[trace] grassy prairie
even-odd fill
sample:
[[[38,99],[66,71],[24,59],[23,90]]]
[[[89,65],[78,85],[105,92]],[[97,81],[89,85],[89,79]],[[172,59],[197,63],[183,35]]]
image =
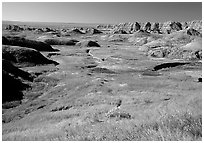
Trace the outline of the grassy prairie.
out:
[[[46,57],[59,63],[58,65],[50,65],[27,67],[23,67],[20,69],[35,75],[34,83],[29,82],[30,88],[24,91],[25,99],[20,103],[12,103],[20,105],[12,108],[7,108],[2,110],[2,139],[5,141],[103,141],[202,141],[202,82],[198,82],[198,78],[202,76],[202,64],[199,60],[189,61],[182,59],[177,60],[165,58],[158,58],[147,56],[147,53],[140,51],[133,38],[131,43],[127,40],[116,40],[121,36],[111,37],[117,41],[110,42],[111,36],[105,34],[99,35],[89,35],[83,34],[71,38],[63,37],[58,37],[58,39],[74,39],[82,42],[84,39],[96,41],[101,47],[89,47],[70,45],[50,45],[55,49],[60,50],[55,52],[40,52]],[[43,35],[30,33],[26,31],[24,37],[30,39],[38,39]],[[154,49],[159,42],[153,43],[149,44],[150,48]],[[180,38],[185,42],[188,37],[183,37],[179,35],[178,38]],[[129,39],[131,35],[126,34],[124,39]],[[153,35],[155,39],[165,36]],[[43,36],[51,36],[44,32]],[[9,31],[3,31],[8,35]]]

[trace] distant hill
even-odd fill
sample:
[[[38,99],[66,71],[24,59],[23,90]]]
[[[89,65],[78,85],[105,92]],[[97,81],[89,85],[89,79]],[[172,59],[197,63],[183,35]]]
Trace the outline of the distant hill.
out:
[[[2,21],[2,28],[3,28],[7,25],[15,25],[13,24],[20,25],[26,25],[34,27],[45,28],[45,27],[56,28],[67,28],[82,27],[86,27],[88,28],[95,27],[100,24],[96,23],[67,23],[51,22],[29,22],[13,21]]]

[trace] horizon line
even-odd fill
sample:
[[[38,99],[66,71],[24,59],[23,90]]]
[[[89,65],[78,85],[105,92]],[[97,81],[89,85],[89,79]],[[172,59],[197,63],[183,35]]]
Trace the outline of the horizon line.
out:
[[[7,22],[5,21],[10,22],[26,22],[24,23],[29,22],[27,23],[31,22],[32,24],[32,22],[37,23],[54,23],[58,24],[56,23],[67,24],[113,24],[128,23],[135,23],[133,22],[132,22],[128,21],[130,22],[125,22],[111,23],[112,22],[108,23],[99,23],[95,22],[97,23],[89,22],[91,23],[83,22],[55,22],[41,21],[26,21],[12,20],[3,20],[2,18],[2,22]],[[195,20],[185,21],[180,21],[170,20],[163,22],[158,22],[159,23],[163,23],[171,21],[176,22],[185,22],[198,21],[202,21],[202,19],[193,19]],[[142,22],[136,21],[134,22],[144,23],[148,22],[152,23],[156,23],[157,22],[152,22],[150,21]]]

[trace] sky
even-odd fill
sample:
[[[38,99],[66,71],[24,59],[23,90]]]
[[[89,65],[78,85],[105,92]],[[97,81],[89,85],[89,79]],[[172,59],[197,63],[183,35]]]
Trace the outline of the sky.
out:
[[[77,3],[71,2],[24,2],[2,2],[2,20],[20,21],[33,22],[54,22],[77,23],[110,23],[133,22],[154,22],[177,21],[183,21],[202,20],[202,2],[110,2],[75,2]]]

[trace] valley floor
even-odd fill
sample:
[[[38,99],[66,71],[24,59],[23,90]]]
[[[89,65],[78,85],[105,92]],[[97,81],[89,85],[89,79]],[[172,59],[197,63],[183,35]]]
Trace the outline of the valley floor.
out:
[[[30,72],[41,73],[43,78],[48,79],[56,84],[52,84],[40,96],[30,101],[26,101],[17,107],[3,110],[2,136],[3,140],[106,140],[110,141],[117,140],[202,140],[202,82],[198,82],[198,78],[202,76],[201,62],[188,63],[181,61],[149,58],[131,44],[119,42],[117,43],[100,43],[101,48],[90,48],[91,53],[86,53],[85,49],[72,46],[52,46],[60,51],[50,57],[59,63],[56,70],[55,66],[33,67],[27,67],[22,69]],[[153,70],[155,66],[165,63],[176,63],[174,62],[186,63],[174,67],[170,67]],[[43,52],[46,57],[49,53]]]

